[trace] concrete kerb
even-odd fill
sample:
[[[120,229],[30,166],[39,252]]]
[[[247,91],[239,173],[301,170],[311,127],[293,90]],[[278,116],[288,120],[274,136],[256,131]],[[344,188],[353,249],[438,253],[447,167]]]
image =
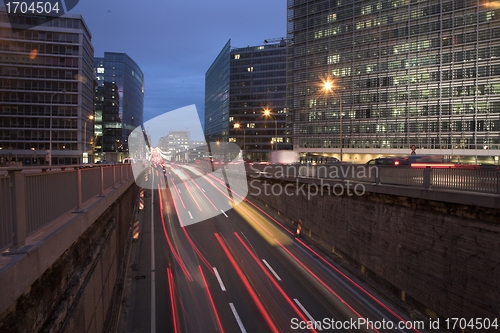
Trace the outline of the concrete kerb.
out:
[[[139,261],[138,260],[141,254],[141,247],[144,241],[148,244],[148,241],[144,239],[145,217],[145,211],[139,211],[138,206],[138,200],[136,208],[136,218],[139,222],[139,238],[135,240],[130,237],[130,245],[129,254],[124,265],[126,265],[126,271],[124,274],[123,289],[118,316],[118,320],[115,327],[111,328],[108,332],[126,332],[131,331],[132,325],[131,314],[135,313],[137,286],[136,282],[138,277],[137,273],[139,270],[138,266]],[[149,198],[150,201],[154,195],[152,190],[145,189],[144,198]],[[134,228],[131,225],[131,230]]]
[[[122,263],[116,283],[111,308],[111,317],[107,327],[107,332],[119,332],[123,331],[123,325],[127,315],[127,309],[122,307],[124,305],[126,296],[130,291],[130,285],[126,283],[128,276],[133,243],[136,243],[132,236],[133,232],[133,227],[134,221],[139,220],[141,230],[144,223],[143,222],[143,218],[144,214],[139,214],[139,196],[138,194],[134,207],[134,214],[130,223],[124,250],[123,257],[121,263]]]

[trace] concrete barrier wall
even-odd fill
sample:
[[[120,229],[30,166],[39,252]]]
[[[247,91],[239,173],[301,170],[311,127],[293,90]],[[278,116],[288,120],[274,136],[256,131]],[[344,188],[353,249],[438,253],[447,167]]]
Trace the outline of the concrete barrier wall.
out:
[[[448,318],[497,318],[500,314],[500,209],[478,207],[446,202],[453,194],[442,194],[442,202],[408,197],[366,192],[363,196],[330,195],[325,191],[307,198],[307,184],[303,189],[306,194],[298,190],[299,183],[280,180],[252,179],[248,199],[253,198],[279,212],[281,217],[287,216],[288,221],[302,219],[305,234],[328,252],[348,263],[362,274],[380,284],[426,316]],[[271,186],[275,187],[275,192],[289,184],[288,192],[294,195],[265,195],[271,192]]]
[[[133,216],[135,214],[138,189],[131,179],[127,184],[120,185],[125,189],[117,199],[101,198],[76,218],[81,220],[65,223],[66,229],[74,228],[79,229],[88,224],[88,228],[82,230],[81,236],[59,256],[55,260],[52,265],[7,308],[0,317],[0,331],[5,332],[103,332],[107,331],[113,310],[113,296],[115,292],[124,254],[125,245]],[[42,257],[43,247],[50,247],[50,240],[46,240],[31,256],[34,263],[32,274],[36,274],[37,262]],[[5,278],[15,285],[16,274],[23,269],[12,266],[9,273]],[[24,258],[18,258],[17,266],[25,266],[31,255]],[[90,212],[101,209],[107,206],[97,218],[92,218]],[[50,236],[51,240],[58,236]]]

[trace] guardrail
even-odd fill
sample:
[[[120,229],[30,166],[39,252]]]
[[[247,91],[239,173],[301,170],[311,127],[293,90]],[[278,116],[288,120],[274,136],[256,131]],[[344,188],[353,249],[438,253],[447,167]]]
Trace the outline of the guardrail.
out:
[[[385,166],[371,166],[351,164],[316,165],[300,164],[293,165],[251,165],[246,168],[251,177],[254,173],[258,177],[281,178],[291,178],[302,177],[324,179],[335,179],[343,181],[369,182],[378,185],[398,185],[429,189],[434,188],[496,194],[500,194],[500,167],[454,168],[431,167],[420,168]]]
[[[0,252],[11,246],[19,247],[23,245],[27,237],[35,231],[66,213],[78,210],[89,200],[99,195],[134,176],[130,164],[118,164],[114,165],[72,166],[52,168],[48,167],[40,168],[33,167],[21,168],[0,168]]]

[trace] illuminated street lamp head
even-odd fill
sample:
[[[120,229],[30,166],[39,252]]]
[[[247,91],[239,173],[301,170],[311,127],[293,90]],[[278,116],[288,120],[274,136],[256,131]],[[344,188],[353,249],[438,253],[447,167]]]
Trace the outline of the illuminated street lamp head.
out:
[[[90,120],[93,120],[94,118],[93,114],[92,116],[91,114],[89,117]]]
[[[332,91],[334,88],[334,81],[330,78],[326,78],[328,79],[322,79],[322,83],[323,89],[325,92],[332,92]]]
[[[242,126],[238,123],[235,123],[234,126],[234,128],[238,129],[239,128]]]
[[[269,116],[271,114],[270,109],[266,108],[265,110],[264,108],[264,114],[265,116]]]

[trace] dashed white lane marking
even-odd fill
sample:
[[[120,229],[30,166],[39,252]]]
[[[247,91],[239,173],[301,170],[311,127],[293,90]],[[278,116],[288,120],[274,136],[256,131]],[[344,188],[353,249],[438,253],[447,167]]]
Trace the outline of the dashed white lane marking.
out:
[[[297,299],[293,299],[294,301],[300,308],[303,312],[308,318],[312,323],[317,322],[314,319],[309,313]]]
[[[235,316],[237,322],[240,329],[242,333],[246,333],[246,329],[245,329],[241,320],[233,304],[234,303],[229,303],[230,306],[234,316]]]
[[[217,267],[213,267],[214,272],[219,283],[222,290],[225,291],[226,291],[226,289],[218,272],[216,268]]]
[[[262,259],[263,262],[268,268],[278,281],[281,281],[281,278],[279,276],[274,270],[267,262],[265,259]]]

